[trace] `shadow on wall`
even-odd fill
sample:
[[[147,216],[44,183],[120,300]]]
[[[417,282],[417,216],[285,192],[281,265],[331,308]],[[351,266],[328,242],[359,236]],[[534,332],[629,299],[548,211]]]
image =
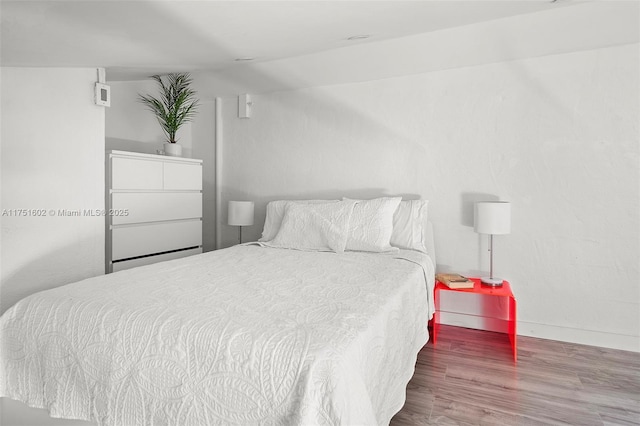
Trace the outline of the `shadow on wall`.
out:
[[[111,138],[107,137],[105,140],[105,150],[118,150],[142,153],[152,154],[156,154],[161,144],[155,143],[150,143],[132,140],[125,139]]]
[[[460,211],[460,224],[464,226],[470,227],[474,228],[474,206],[476,202],[487,201],[499,201],[500,197],[492,194],[478,193],[472,193],[466,192],[461,194]]]
[[[103,275],[105,270],[104,261],[104,239],[100,248],[95,247],[95,239],[82,239],[62,247],[49,248],[45,253],[41,253],[16,269],[6,274],[3,278],[0,293],[0,315],[20,300],[34,293],[55,288],[95,276]],[[102,255],[98,258],[102,261],[98,264],[92,264],[83,260],[96,258],[94,250],[100,250]]]
[[[153,143],[130,140],[126,139],[110,138],[106,138],[105,143],[105,150],[118,150],[132,152],[151,154],[158,154],[157,150],[162,148],[162,143]],[[181,157],[184,158],[192,158],[192,150],[183,145],[183,151]]]

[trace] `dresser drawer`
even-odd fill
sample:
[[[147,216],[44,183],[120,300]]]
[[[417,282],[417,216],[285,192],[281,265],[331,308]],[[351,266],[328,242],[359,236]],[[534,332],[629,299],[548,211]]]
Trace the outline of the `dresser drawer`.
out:
[[[112,209],[117,212],[127,211],[127,215],[117,215],[111,217],[111,223],[115,225],[135,223],[154,222],[166,220],[187,219],[198,218],[202,217],[202,195],[200,192],[188,193],[178,193],[165,192],[161,193],[116,193],[112,194]]]
[[[164,181],[164,190],[202,190],[202,164],[185,164],[169,162],[165,162],[163,171]]]
[[[170,222],[165,222],[153,224],[127,225],[116,227],[112,230],[112,261],[118,260],[191,247],[197,247],[202,245],[202,220],[193,220]]]
[[[159,190],[163,189],[163,163],[158,161],[134,158],[127,158],[113,157],[111,160],[111,189],[120,190]]]

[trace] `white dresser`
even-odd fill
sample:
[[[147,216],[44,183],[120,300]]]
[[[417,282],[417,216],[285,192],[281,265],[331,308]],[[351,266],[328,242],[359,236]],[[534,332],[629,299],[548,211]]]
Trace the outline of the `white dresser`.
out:
[[[195,254],[202,252],[202,160],[120,151],[107,151],[106,162],[106,273]]]

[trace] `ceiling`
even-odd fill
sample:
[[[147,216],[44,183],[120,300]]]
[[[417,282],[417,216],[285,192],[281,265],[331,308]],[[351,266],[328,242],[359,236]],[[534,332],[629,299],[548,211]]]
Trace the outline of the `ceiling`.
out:
[[[176,71],[228,70],[248,64],[240,58],[253,58],[249,63],[255,64],[399,38],[567,6],[569,1],[532,0],[464,1],[453,0],[393,1],[306,1],[300,0],[278,1],[157,1],[110,1],[88,0],[62,1],[13,1],[1,0],[0,5],[1,27],[0,62],[4,66],[69,67],[103,67],[107,69],[108,80],[135,80],[152,74]],[[369,35],[366,39],[348,40],[357,35]]]

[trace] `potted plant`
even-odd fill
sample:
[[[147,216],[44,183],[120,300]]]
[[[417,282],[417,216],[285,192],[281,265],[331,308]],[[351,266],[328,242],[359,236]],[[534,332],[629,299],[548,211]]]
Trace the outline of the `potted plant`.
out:
[[[181,126],[185,123],[191,121],[195,115],[199,102],[196,98],[196,92],[190,88],[192,81],[191,77],[189,73],[171,73],[163,77],[159,75],[154,75],[150,77],[157,82],[160,90],[160,95],[158,98],[147,95],[139,95],[139,100],[151,111],[155,114],[167,138],[167,142],[164,145],[164,151],[166,155],[175,156],[181,156],[182,148],[176,141],[176,134]]]

